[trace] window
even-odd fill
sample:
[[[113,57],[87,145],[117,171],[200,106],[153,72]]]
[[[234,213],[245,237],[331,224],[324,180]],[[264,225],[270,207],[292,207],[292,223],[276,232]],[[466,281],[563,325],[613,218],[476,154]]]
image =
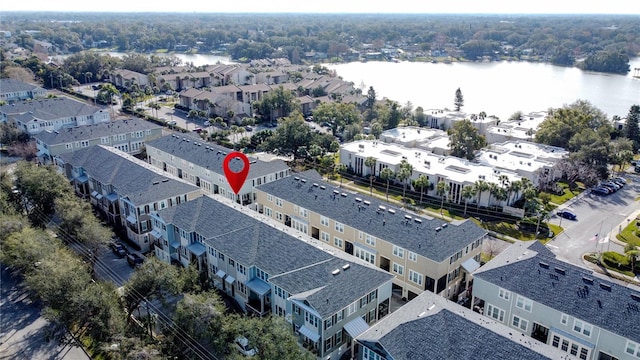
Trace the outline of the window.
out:
[[[640,358],[640,344],[635,343],[628,340],[625,351],[626,353],[634,356]]]
[[[348,308],[348,312],[347,316],[348,316],[356,312],[358,308],[357,306],[357,302],[353,302],[355,303],[350,304]]]
[[[328,227],[329,225],[329,219],[327,217],[323,216],[321,216],[321,225],[326,226]]]
[[[337,222],[335,222],[335,230],[341,233],[344,233],[344,224]]]
[[[303,217],[303,218],[307,218],[308,217],[308,213],[307,209],[303,208],[300,207],[299,210],[299,215]]]
[[[276,206],[281,207],[283,206],[283,202],[282,199],[278,198],[275,199]]]
[[[65,146],[66,149],[69,150],[73,148],[72,144],[70,143],[66,143]]]
[[[531,312],[532,308],[532,301],[523,297],[519,296],[518,295],[516,303],[516,307],[517,307],[526,311]]]
[[[272,217],[273,211],[271,208],[265,207],[264,210],[265,215],[267,216]]]
[[[404,268],[403,266],[396,263],[393,263],[393,272],[400,275],[403,275]]]
[[[329,234],[325,232],[321,232],[321,240],[326,241],[324,242],[329,242],[330,240],[330,236]]]
[[[375,264],[375,255],[363,249],[361,249],[356,247],[355,252],[355,256],[372,264]]]
[[[510,292],[504,289],[500,288],[499,291],[499,297],[503,299],[508,301],[510,298]]]
[[[574,343],[573,344],[572,342],[571,347],[570,353],[575,356],[577,355],[578,349],[578,345]]]
[[[337,237],[334,237],[334,245],[337,247],[342,248],[343,246],[343,240]]]
[[[394,245],[393,248],[393,255],[398,257],[403,258],[404,256],[404,249]]]
[[[237,262],[236,267],[237,272],[241,274],[246,275],[246,267],[242,265],[239,262],[238,264]]]
[[[576,332],[581,333],[586,336],[590,338],[592,330],[592,325],[576,319],[574,322],[573,330]]]
[[[275,212],[275,215],[277,216],[275,216],[277,220],[282,221],[283,219],[283,214],[279,212]]]
[[[235,266],[235,261],[233,259],[229,258],[228,261],[230,266],[233,267]]]
[[[413,262],[417,262],[417,254],[410,251],[408,251],[408,259]]]
[[[517,328],[521,330],[526,332],[527,330],[528,325],[528,321],[519,317],[514,315],[513,318],[512,325]]]
[[[368,348],[364,346],[363,347],[363,360],[382,360],[382,357],[378,354]]]
[[[219,259],[223,261],[225,260],[225,257],[223,253],[219,253]]]
[[[564,314],[562,314],[561,317],[561,324],[566,325],[568,324],[568,315]]]
[[[560,338],[556,335],[554,335],[553,338],[552,342],[552,346],[557,348],[559,345]]]
[[[330,337],[325,340],[325,351],[329,351],[332,347],[332,342],[333,338],[331,337]]]
[[[334,336],[334,344],[336,345],[340,345],[342,342],[342,331],[338,331]]]
[[[569,345],[568,341],[563,339],[562,342],[561,350],[565,351],[565,353],[568,349],[568,345]]]
[[[367,244],[375,247],[376,243],[376,238],[368,234],[366,234],[365,239],[365,243]]]
[[[487,305],[485,316],[486,315],[499,321],[502,322],[504,321],[504,316],[505,312],[501,309],[494,306],[490,304]]]
[[[579,358],[583,360],[586,360],[588,357],[588,349],[584,348],[581,348],[580,350],[580,354]]]
[[[419,285],[422,285],[423,281],[423,275],[416,272],[412,270],[409,270],[409,280]]]
[[[267,201],[272,202],[273,202],[273,195],[269,194],[267,194]]]

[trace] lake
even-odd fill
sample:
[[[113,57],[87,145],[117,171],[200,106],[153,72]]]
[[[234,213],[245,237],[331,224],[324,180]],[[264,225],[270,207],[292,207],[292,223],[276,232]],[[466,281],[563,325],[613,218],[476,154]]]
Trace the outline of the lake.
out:
[[[484,111],[489,115],[495,115],[502,119],[508,119],[515,111],[529,112],[545,110],[551,107],[557,108],[580,99],[587,100],[611,117],[615,115],[626,117],[632,104],[640,104],[640,79],[633,77],[634,68],[640,68],[640,58],[633,58],[630,65],[631,71],[627,76],[583,71],[577,68],[570,68],[541,63],[519,62],[470,62],[446,64],[440,63],[398,62],[359,62],[340,64],[324,64],[329,68],[335,70],[344,80],[351,81],[358,87],[364,86],[363,93],[366,94],[369,86],[373,86],[379,99],[385,97],[397,101],[403,105],[410,101],[414,108],[420,106],[426,109],[452,109],[457,88],[461,89],[464,99],[463,111],[470,113],[478,113]]]

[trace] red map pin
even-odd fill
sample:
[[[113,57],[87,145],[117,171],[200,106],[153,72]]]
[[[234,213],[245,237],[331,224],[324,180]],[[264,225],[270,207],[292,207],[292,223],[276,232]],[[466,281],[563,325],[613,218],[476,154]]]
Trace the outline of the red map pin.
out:
[[[240,152],[235,151],[230,153],[224,158],[223,165],[225,176],[233,191],[237,195],[245,182],[248,175],[250,162],[246,155]],[[230,168],[229,164],[232,160],[238,158],[243,162],[243,168],[239,171],[235,172]],[[234,169],[237,169],[237,166],[233,166]]]

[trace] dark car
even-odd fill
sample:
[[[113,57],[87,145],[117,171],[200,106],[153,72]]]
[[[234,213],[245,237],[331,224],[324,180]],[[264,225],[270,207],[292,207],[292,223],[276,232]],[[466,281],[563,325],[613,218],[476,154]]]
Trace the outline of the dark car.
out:
[[[608,193],[610,192],[606,189],[600,188],[595,188],[591,190],[592,195],[593,194],[602,196],[610,194]]]
[[[127,261],[131,267],[135,267],[139,266],[143,264],[144,260],[141,256],[135,253],[131,253],[127,255]]]
[[[577,216],[573,213],[570,211],[566,210],[562,210],[555,213],[559,216],[566,219],[572,220],[576,220],[577,218]]]
[[[126,256],[127,252],[123,245],[120,242],[116,241],[115,241],[110,243],[110,246],[112,250],[117,256],[122,258],[122,257]]]

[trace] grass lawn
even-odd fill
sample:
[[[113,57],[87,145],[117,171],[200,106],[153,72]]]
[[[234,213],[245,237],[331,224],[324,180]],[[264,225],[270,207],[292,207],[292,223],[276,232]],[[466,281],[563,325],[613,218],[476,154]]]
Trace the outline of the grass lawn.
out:
[[[563,195],[557,195],[552,193],[548,193],[550,197],[550,201],[555,204],[559,205],[573,198],[582,192],[585,188],[582,183],[577,183],[578,188],[573,191],[570,190],[568,183],[558,182],[558,184],[563,190]]]
[[[507,222],[485,222],[481,223],[473,219],[477,224],[487,230],[495,232],[501,234],[523,241],[531,241],[536,239],[535,234],[528,232],[524,232],[517,229],[515,224]],[[562,228],[556,225],[552,224],[547,224],[550,230],[556,235],[562,231]],[[553,238],[538,236],[537,239],[544,244],[551,240]]]
[[[615,237],[621,241],[626,243],[635,245],[640,247],[640,237],[637,236],[636,233],[638,230],[638,228],[635,221],[631,221],[622,231],[622,232]]]

